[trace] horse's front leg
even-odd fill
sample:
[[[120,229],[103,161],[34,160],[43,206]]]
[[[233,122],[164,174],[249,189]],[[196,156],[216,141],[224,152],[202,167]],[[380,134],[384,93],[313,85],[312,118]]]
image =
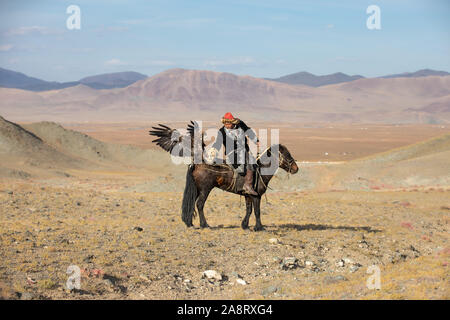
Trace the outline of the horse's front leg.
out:
[[[261,222],[260,215],[260,207],[261,197],[259,196],[255,197],[252,197],[252,198],[256,220],[256,224],[254,230],[255,231],[259,231],[264,230],[264,228]]]
[[[210,190],[207,191],[203,190],[202,190],[199,195],[196,201],[197,203],[197,207],[199,215],[200,222],[200,226],[201,228],[205,228],[209,227],[206,220],[203,209],[207,198],[210,192]]]
[[[251,215],[252,211],[252,200],[250,196],[245,196],[246,206],[246,214],[243,220],[241,225],[242,229],[248,229],[249,219]]]

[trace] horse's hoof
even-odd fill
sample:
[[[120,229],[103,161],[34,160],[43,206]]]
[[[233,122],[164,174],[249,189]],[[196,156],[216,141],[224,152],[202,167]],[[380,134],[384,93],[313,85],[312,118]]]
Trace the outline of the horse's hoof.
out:
[[[242,223],[241,228],[245,230],[249,228],[248,225],[249,224],[243,224]]]
[[[254,231],[263,231],[264,229],[265,228],[261,225],[262,226],[256,226],[254,227]]]
[[[204,228],[209,228],[211,227],[207,224],[206,224],[199,226],[203,229]]]

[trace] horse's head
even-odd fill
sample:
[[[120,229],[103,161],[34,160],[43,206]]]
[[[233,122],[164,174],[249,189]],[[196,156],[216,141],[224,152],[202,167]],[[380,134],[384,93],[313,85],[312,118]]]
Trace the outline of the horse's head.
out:
[[[296,163],[296,162],[291,155],[288,149],[284,145],[280,144],[276,145],[273,145],[265,151],[268,154],[265,156],[272,157],[277,157],[278,159],[278,166],[287,172],[293,174],[297,173],[299,169]],[[274,153],[278,148],[278,154],[274,154]]]
[[[294,159],[291,155],[288,149],[284,145],[280,144],[279,145],[279,167],[286,171],[286,172],[294,174],[298,172],[299,169]]]

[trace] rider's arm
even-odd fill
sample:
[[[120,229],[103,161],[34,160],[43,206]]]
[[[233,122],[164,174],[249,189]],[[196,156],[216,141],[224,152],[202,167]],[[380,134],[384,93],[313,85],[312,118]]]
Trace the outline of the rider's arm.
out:
[[[244,131],[246,136],[252,141],[256,144],[257,142],[258,144],[259,140],[254,130],[249,127],[241,120],[240,121],[241,127]]]
[[[222,132],[219,130],[217,133],[215,140],[212,146],[212,148],[217,149],[215,150],[220,150],[223,143],[222,138],[223,140]]]

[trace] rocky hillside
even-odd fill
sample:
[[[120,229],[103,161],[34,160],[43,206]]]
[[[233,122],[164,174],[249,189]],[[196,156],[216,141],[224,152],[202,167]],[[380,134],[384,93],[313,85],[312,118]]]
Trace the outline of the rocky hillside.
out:
[[[137,147],[107,143],[101,142],[86,135],[72,130],[67,130],[58,124],[51,122],[32,123],[21,126],[0,117],[0,176],[20,177],[62,175],[69,176],[68,171],[73,170],[83,170],[87,171],[98,170],[109,170],[150,169],[157,172],[164,170],[179,170],[184,171],[185,168],[180,168],[173,165],[168,154],[154,150],[144,150]]]

